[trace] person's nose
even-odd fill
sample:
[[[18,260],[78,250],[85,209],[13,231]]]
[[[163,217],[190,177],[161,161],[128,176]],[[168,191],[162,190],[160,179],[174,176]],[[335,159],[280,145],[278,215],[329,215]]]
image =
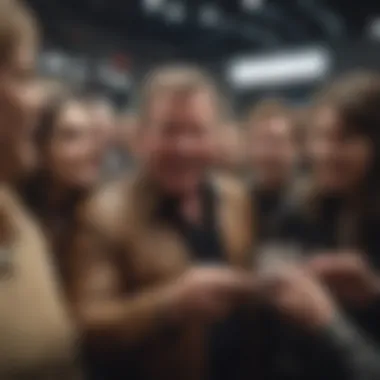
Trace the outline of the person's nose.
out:
[[[187,136],[183,136],[183,137],[178,138],[175,143],[174,149],[177,154],[182,155],[187,155],[192,153],[194,149],[194,142],[192,138]]]

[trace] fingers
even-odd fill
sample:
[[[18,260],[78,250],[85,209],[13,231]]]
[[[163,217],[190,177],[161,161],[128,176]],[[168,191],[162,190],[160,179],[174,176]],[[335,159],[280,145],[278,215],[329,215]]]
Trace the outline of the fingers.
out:
[[[341,263],[345,262],[356,263],[359,261],[363,261],[364,260],[364,256],[360,252],[352,251],[346,251],[342,252],[332,252],[319,254],[317,255],[313,258],[309,260],[310,265],[312,263],[318,264],[316,263],[324,263],[328,262],[333,263]]]
[[[348,253],[334,254],[324,254],[314,258],[309,261],[307,265],[308,270],[317,275],[321,275],[325,276],[342,274],[340,275],[355,273],[366,265],[366,263],[362,255],[354,252],[346,252]]]

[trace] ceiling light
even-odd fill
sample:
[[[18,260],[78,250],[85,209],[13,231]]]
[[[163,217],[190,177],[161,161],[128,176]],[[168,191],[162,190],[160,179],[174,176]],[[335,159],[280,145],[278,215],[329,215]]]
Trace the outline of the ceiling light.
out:
[[[368,29],[368,32],[369,36],[375,39],[380,39],[380,17],[376,17],[370,22],[367,29]]]
[[[252,88],[274,86],[302,83],[324,78],[329,71],[331,64],[330,54],[324,49],[318,48],[272,55],[238,59],[229,65],[227,75],[229,80],[234,87],[243,89],[246,88]]]
[[[203,6],[202,6],[199,11],[199,19],[201,24],[205,26],[214,26],[218,24],[220,20],[220,13],[219,9],[212,5],[207,4]]]
[[[162,9],[163,5],[165,2],[165,0],[143,0],[143,6],[146,11],[150,12],[154,12],[159,11]]]
[[[241,0],[241,5],[244,10],[249,11],[255,11],[262,7],[264,3],[264,0]]]
[[[163,11],[165,17],[167,21],[174,23],[180,23],[184,21],[186,13],[186,11],[183,3],[177,2],[173,2],[166,5]]]

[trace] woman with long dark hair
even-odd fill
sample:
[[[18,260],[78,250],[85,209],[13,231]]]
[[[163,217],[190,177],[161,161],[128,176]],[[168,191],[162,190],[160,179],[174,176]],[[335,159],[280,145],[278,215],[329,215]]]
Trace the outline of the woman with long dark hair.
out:
[[[340,317],[327,329],[334,344],[343,348],[341,358],[346,368],[361,367],[368,371],[368,378],[377,378],[380,374],[372,367],[380,354],[374,350],[380,337],[380,330],[377,323],[380,312],[380,287],[377,272],[379,268],[380,237],[377,230],[380,220],[380,182],[379,178],[380,160],[380,78],[378,74],[364,72],[343,77],[327,87],[317,98],[312,108],[306,146],[310,169],[310,179],[285,208],[273,240],[284,266],[287,260],[296,261],[304,273],[323,284],[332,294],[342,310],[349,315],[353,323],[349,328],[345,319]],[[276,357],[287,360],[297,357],[298,361],[276,378],[299,378],[306,370],[307,378],[318,378],[318,367],[326,349],[322,350],[316,361],[309,365],[312,356],[316,357],[314,344],[307,343],[274,322],[270,327],[273,336],[279,336],[270,343]],[[284,245],[297,252],[299,258],[288,258]],[[363,345],[365,339],[373,340],[372,353]],[[323,365],[332,369],[338,360],[336,355],[333,360]],[[355,370],[348,373],[345,378],[355,378]],[[307,319],[299,327],[306,327]],[[332,378],[341,378],[332,373]],[[280,315],[286,314],[280,310]]]
[[[102,155],[98,142],[95,130],[92,124],[90,114],[81,98],[70,93],[58,92],[52,98],[48,99],[41,113],[35,136],[38,158],[38,170],[22,186],[22,194],[27,204],[41,222],[52,244],[57,263],[60,271],[64,270],[64,261],[60,254],[66,250],[66,245],[75,226],[75,213],[78,206],[97,182],[100,174]]]
[[[307,152],[311,170],[309,180],[299,194],[297,203],[283,220],[281,229],[283,237],[294,242],[306,253],[313,258],[310,266],[324,278],[343,302],[351,304],[365,303],[370,294],[365,294],[364,289],[355,291],[343,290],[336,272],[340,266],[347,267],[367,261],[374,268],[378,268],[380,264],[379,256],[380,240],[377,229],[380,219],[380,76],[372,73],[358,73],[343,78],[330,86],[318,97],[312,110],[313,116],[307,138]],[[370,292],[374,294],[378,291],[374,289]],[[347,285],[351,281],[342,281]],[[377,288],[377,280],[373,285]]]

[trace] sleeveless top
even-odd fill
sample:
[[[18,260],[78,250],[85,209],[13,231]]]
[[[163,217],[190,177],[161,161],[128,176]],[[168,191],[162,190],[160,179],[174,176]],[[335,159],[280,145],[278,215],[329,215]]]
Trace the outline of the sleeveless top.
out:
[[[57,281],[44,239],[36,224],[23,208],[21,203],[10,189],[4,186],[0,186],[0,215],[2,232],[0,246],[0,379],[5,380],[73,380],[78,378],[75,356],[75,333],[66,309],[63,295]]]

